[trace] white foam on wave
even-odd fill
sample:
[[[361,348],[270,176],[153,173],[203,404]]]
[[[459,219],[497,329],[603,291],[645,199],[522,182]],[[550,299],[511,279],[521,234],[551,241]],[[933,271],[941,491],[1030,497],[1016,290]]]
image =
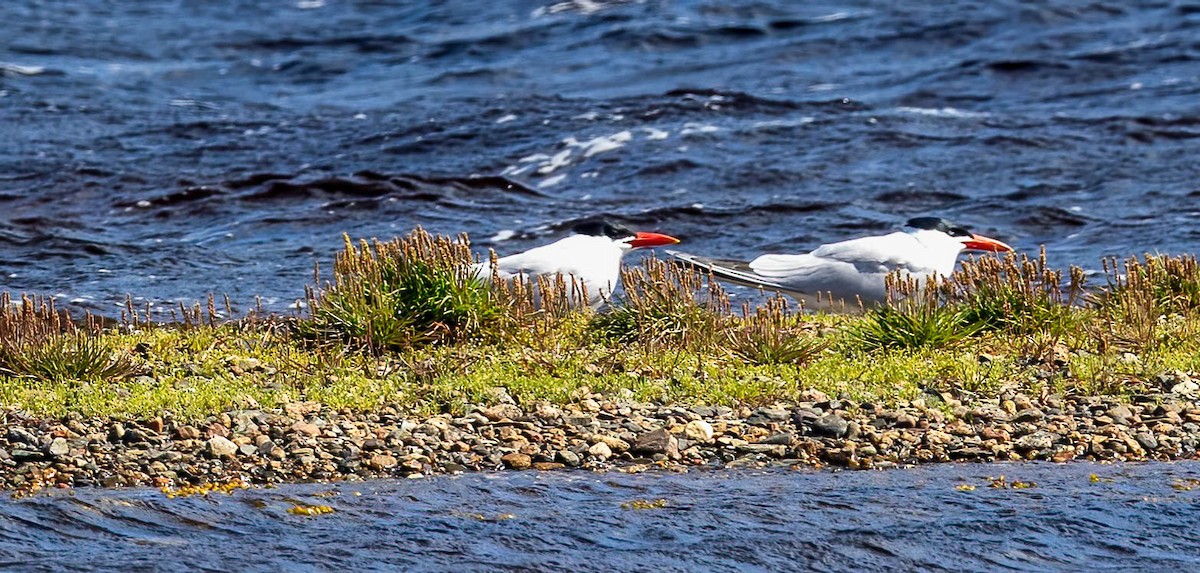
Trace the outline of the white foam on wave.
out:
[[[597,154],[618,149],[625,146],[633,137],[630,131],[626,130],[607,136],[601,136],[582,142],[577,141],[574,137],[567,138],[564,143],[570,147],[576,147],[581,149],[584,158],[588,158]]]
[[[812,21],[816,23],[824,23],[833,22],[849,18],[853,15],[849,12],[840,11],[829,14],[812,18]]]
[[[611,1],[581,0],[568,0],[537,8],[532,13],[532,18],[542,17],[549,14],[554,14],[572,12],[588,15],[595,13],[616,3]]]
[[[774,127],[795,127],[809,124],[815,122],[815,117],[809,116],[805,116],[797,119],[768,120],[755,122],[752,127],[756,129]]]
[[[510,239],[516,235],[516,231],[514,230],[505,229],[498,232],[487,240],[491,242],[501,242]]]
[[[570,163],[570,157],[572,153],[572,149],[565,149],[550,158],[539,166],[536,173],[543,174],[548,174]]]
[[[647,133],[647,139],[653,141],[658,140],[662,140],[668,138],[670,134],[666,131],[654,128],[649,127],[645,127],[641,129]]]
[[[0,62],[0,75],[11,75],[32,76],[44,74],[47,69],[43,66],[29,65],[21,65],[12,63]]]
[[[624,147],[636,138],[631,130],[623,130],[618,132],[581,141],[573,135],[562,140],[564,147],[551,156],[545,153],[536,153],[525,156],[517,160],[517,164],[505,167],[500,173],[505,176],[514,176],[523,174],[533,169],[535,175],[548,175],[574,163],[579,159],[587,159],[599,154],[614,151]],[[641,128],[646,141],[655,141],[667,139],[670,135],[669,131],[653,128]],[[710,132],[719,130],[714,126],[695,124],[686,124],[694,132]],[[560,183],[564,177],[551,177],[539,183],[539,187],[551,186]],[[586,177],[596,177],[595,171],[582,175]]]
[[[974,112],[950,107],[936,108],[929,108],[907,107],[902,106],[895,109],[899,112],[937,117],[958,118],[971,118],[986,117],[991,114],[984,112]]]
[[[709,124],[703,124],[692,122],[684,123],[684,127],[680,132],[681,135],[688,135],[696,133],[712,133],[721,130],[717,127]]]
[[[566,174],[560,174],[548,177],[538,183],[538,188],[545,188],[553,186],[558,184],[562,182],[567,176]]]

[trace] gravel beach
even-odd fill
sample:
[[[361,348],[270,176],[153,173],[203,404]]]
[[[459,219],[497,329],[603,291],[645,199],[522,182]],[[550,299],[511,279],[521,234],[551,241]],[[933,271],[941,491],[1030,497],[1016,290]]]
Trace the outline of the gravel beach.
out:
[[[169,416],[140,419],[80,418],[38,419],[13,410],[6,411],[0,447],[0,486],[21,493],[49,487],[195,486],[240,480],[248,484],[403,477],[472,471],[584,469],[630,471],[782,465],[866,469],[941,462],[1024,460],[1172,460],[1196,458],[1200,435],[1200,384],[1186,373],[1172,372],[1159,377],[1160,388],[1125,401],[1109,397],[1047,395],[1034,397],[1010,391],[987,400],[934,392],[890,408],[806,392],[801,402],[756,408],[662,405],[585,392],[566,408],[543,403],[521,407],[501,394],[495,404],[471,407],[463,417],[444,415],[416,419],[390,406],[367,412],[335,411],[314,402],[296,402],[279,409],[234,409],[192,424],[177,423]]]

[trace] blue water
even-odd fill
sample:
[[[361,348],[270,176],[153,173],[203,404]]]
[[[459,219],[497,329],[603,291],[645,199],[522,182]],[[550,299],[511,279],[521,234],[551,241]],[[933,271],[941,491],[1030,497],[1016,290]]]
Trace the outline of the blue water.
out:
[[[286,486],[172,500],[155,490],[88,490],[0,502],[0,566],[26,571],[611,571],[615,570],[664,571],[1188,571],[1200,569],[1200,546],[1194,540],[1200,525],[1200,464],[1000,464],[940,465],[889,471],[738,470],[635,474],[574,472],[481,474],[399,481]],[[311,518],[286,512],[297,503],[328,505],[336,512]],[[997,478],[1036,484],[1028,489],[996,489],[988,486]],[[621,506],[639,500],[663,506],[638,510]]]
[[[333,0],[116,1],[31,0],[0,4],[0,289],[58,295],[61,303],[116,314],[126,295],[163,305],[226,293],[244,310],[260,294],[267,309],[283,310],[302,295],[315,260],[327,265],[345,233],[388,238],[419,225],[441,233],[470,232],[476,246],[510,253],[552,240],[578,221],[606,218],[680,237],[689,252],[732,257],[807,250],[820,243],[889,230],[913,215],[944,215],[1027,251],[1046,244],[1052,264],[1098,268],[1100,256],[1192,251],[1199,240],[1200,6],[1182,2],[820,2],[697,0],[466,1],[437,3]],[[155,491],[84,491],[6,503],[0,519],[0,558],[13,569],[38,570],[785,570],[1198,570],[1196,492],[1172,490],[1172,479],[1198,473],[1195,464],[1098,466],[950,466],[868,473],[732,472],[679,475],[509,474],[240,492],[229,498],[167,500]],[[999,473],[1039,482],[1036,489],[958,491],[953,487]],[[332,516],[301,518],[284,512],[291,497],[335,505]],[[659,510],[621,510],[624,501],[663,498],[669,505]],[[1092,484],[1093,471],[1114,480]]]
[[[1028,251],[1046,244],[1053,264],[1098,268],[1101,255],[1191,251],[1199,238],[1200,163],[1193,160],[1200,122],[1200,8],[1184,2],[1028,2],[954,0],[947,2],[629,1],[607,0],[414,3],[325,0],[179,2],[175,0],[43,0],[0,3],[0,263],[0,288],[62,295],[61,300],[112,312],[128,294],[160,303],[228,293],[243,309],[259,294],[268,308],[280,311],[302,295],[314,261],[328,262],[343,233],[387,238],[421,225],[440,233],[470,232],[476,245],[510,253],[554,239],[577,221],[607,217],[681,237],[690,252],[733,257],[811,249],[819,243],[890,230],[912,215],[941,214]]]

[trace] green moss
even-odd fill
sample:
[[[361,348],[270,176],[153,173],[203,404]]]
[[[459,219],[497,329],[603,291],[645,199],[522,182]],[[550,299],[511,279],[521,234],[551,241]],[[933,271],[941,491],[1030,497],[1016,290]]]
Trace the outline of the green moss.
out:
[[[807,389],[881,404],[909,400],[931,388],[960,389],[987,396],[1006,386],[1033,388],[1052,383],[1055,390],[1092,394],[1123,394],[1137,389],[1134,381],[1147,380],[1167,369],[1200,370],[1200,340],[1180,344],[1136,357],[1075,351],[1064,367],[1010,355],[985,353],[1015,346],[1002,336],[983,337],[951,349],[919,348],[873,352],[845,349],[849,336],[839,331],[827,335],[839,341],[838,350],[830,349],[803,364],[753,364],[721,348],[695,351],[663,346],[582,341],[568,330],[561,339],[543,340],[540,347],[500,343],[473,343],[427,347],[381,356],[311,346],[282,337],[255,335],[233,325],[185,330],[160,327],[136,333],[100,335],[106,344],[130,355],[138,374],[104,380],[66,382],[8,376],[0,376],[0,403],[43,414],[79,413],[89,415],[148,416],[168,411],[183,419],[198,418],[231,408],[269,408],[300,400],[314,400],[340,409],[367,410],[391,404],[419,413],[462,412],[467,405],[494,402],[499,388],[524,406],[542,400],[560,404],[574,403],[584,389],[637,400],[687,404],[758,405],[798,400]],[[847,329],[865,318],[840,319]]]

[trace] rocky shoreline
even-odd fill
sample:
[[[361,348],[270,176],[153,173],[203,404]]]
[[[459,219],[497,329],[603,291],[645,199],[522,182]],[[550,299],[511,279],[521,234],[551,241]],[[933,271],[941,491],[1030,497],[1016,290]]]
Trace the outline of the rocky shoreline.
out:
[[[495,404],[470,408],[465,416],[444,415],[415,419],[389,406],[370,412],[333,411],[315,402],[296,402],[279,409],[228,411],[194,424],[175,423],[170,416],[136,420],[93,418],[36,419],[14,410],[6,411],[0,444],[0,487],[22,493],[49,487],[183,486],[241,480],[249,484],[419,476],[470,471],[580,468],[594,470],[640,471],[653,468],[681,471],[694,467],[832,466],[858,469],[891,467],[935,462],[1026,460],[1196,460],[1200,437],[1200,383],[1178,371],[1160,377],[1161,390],[1122,400],[1112,397],[1028,395],[1009,390],[992,399],[972,399],[941,392],[888,408],[807,392],[798,403],[759,408],[659,405],[582,392],[577,402],[563,407],[542,403],[523,409],[500,392]]]

